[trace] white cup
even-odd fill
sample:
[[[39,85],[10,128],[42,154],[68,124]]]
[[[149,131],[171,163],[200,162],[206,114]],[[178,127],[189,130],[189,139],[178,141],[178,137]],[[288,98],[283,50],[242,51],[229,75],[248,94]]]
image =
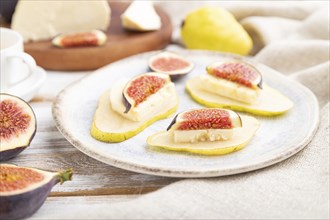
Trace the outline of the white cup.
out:
[[[23,39],[21,35],[17,32],[10,29],[4,28],[0,28],[0,52],[1,62],[0,91],[3,92],[9,92],[23,86],[24,82],[25,82],[32,78],[33,73],[36,68],[36,63],[34,59],[28,54],[23,52]]]

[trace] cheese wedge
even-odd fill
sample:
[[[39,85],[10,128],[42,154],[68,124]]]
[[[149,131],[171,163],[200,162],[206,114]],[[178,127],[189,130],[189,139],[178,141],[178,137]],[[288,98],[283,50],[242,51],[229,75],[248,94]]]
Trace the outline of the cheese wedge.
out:
[[[151,31],[160,29],[161,25],[161,20],[154,8],[152,1],[144,1],[138,0],[140,1],[135,1],[130,4],[130,5],[122,15],[121,18],[122,26],[127,29],[131,30],[140,31]]]
[[[19,32],[23,37],[25,41],[34,41],[50,39],[62,33],[81,31],[88,31],[94,29],[106,30],[110,23],[111,11],[107,0],[100,0],[94,1],[90,0],[84,1],[72,1],[58,0],[54,1],[38,0],[19,0],[13,16],[11,28]]]

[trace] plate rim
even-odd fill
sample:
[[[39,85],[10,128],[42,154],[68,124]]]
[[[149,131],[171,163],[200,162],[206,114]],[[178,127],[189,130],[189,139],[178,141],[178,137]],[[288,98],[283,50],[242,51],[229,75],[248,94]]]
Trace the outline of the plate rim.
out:
[[[93,150],[94,155],[88,151],[89,147],[73,136],[65,127],[61,122],[61,103],[62,103],[66,93],[85,80],[112,65],[120,63],[127,59],[133,59],[137,57],[150,55],[161,52],[163,50],[158,50],[156,51],[146,52],[131,56],[121,60],[114,62],[94,71],[94,72],[85,76],[77,81],[72,83],[63,89],[56,97],[52,105],[52,114],[55,125],[64,138],[77,149],[86,155],[106,164],[123,169],[139,173],[159,176],[183,178],[192,178],[211,177],[224,176],[244,173],[264,168],[275,164],[285,160],[302,150],[313,138],[318,129],[320,117],[319,114],[319,107],[317,99],[313,93],[308,88],[296,81],[282,74],[281,75],[304,91],[309,94],[316,110],[313,115],[313,122],[312,127],[304,139],[290,147],[289,150],[270,156],[263,158],[262,160],[250,161],[248,166],[244,165],[221,169],[221,167],[213,167],[204,171],[196,170],[195,171],[184,169],[177,169],[173,170],[169,168],[150,166],[145,166],[125,160],[107,156],[103,156],[96,151],[98,150]],[[250,62],[265,66],[276,72],[279,72],[266,65],[254,60],[249,57],[243,57],[239,55],[212,51],[179,49],[180,52],[192,53],[195,55],[199,55],[206,54],[212,56],[219,56],[247,60]]]

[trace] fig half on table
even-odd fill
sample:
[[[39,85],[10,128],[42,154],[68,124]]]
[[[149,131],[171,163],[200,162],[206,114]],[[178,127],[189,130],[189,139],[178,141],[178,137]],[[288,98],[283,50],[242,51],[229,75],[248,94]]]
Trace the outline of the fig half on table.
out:
[[[62,183],[71,179],[73,173],[72,168],[62,172],[50,172],[32,168],[24,167],[8,164],[0,164],[0,219],[20,219],[29,217],[40,208],[46,199],[53,186],[58,183]]]
[[[1,143],[0,152],[0,161],[9,160],[17,155],[27,147],[29,146],[36,132],[37,124],[35,115],[32,109],[27,102],[15,96],[7,94],[1,93],[0,96],[0,139]]]
[[[147,142],[148,146],[161,148],[172,151],[185,152],[204,155],[222,155],[234,152],[239,150],[246,146],[252,138],[258,129],[260,125],[259,121],[253,117],[249,116],[241,116],[230,110],[215,108],[210,108],[208,109],[203,109],[191,110],[178,114],[174,119],[166,131],[159,132],[148,137]]]

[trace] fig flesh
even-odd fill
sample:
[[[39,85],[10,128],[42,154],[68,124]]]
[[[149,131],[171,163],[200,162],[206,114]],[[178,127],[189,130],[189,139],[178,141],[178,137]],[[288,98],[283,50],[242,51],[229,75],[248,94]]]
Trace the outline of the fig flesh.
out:
[[[260,92],[259,96],[257,100],[251,104],[246,103],[229,98],[207,91],[203,87],[200,82],[200,77],[196,77],[188,80],[186,84],[186,90],[196,102],[208,107],[219,108],[224,108],[233,110],[237,111],[246,112],[257,115],[269,116],[273,116],[282,114],[290,110],[293,106],[293,102],[288,98],[276,90],[264,83],[263,88]]]
[[[176,112],[178,105],[178,98],[176,95],[172,96],[168,104],[164,106],[162,105],[159,111],[154,111],[147,114],[147,118],[141,121],[134,121],[124,117],[116,111],[114,110],[113,105],[121,106],[122,111],[126,109],[122,102],[121,95],[122,89],[114,88],[109,91],[105,91],[100,97],[98,106],[95,113],[91,129],[91,136],[100,141],[112,143],[115,142],[121,142],[126,140],[134,136],[142,131],[147,127],[156,121],[166,118]],[[110,102],[109,95],[110,91],[110,96],[117,97],[114,101]],[[116,86],[120,87],[120,83],[117,83]],[[126,84],[122,83],[121,88]]]
[[[242,127],[237,127],[234,129],[232,137],[230,139],[222,140],[204,140],[193,142],[183,142],[175,141],[174,132],[170,130],[168,131],[162,131],[148,137],[147,139],[147,143],[150,147],[161,148],[172,151],[187,152],[195,154],[208,155],[222,155],[234,152],[239,150],[246,146],[250,141],[258,129],[260,125],[258,120],[253,117],[249,116],[241,116]]]
[[[167,130],[187,130],[208,129],[231,129],[235,127],[241,127],[242,123],[239,115],[235,112],[224,109],[210,108],[208,109],[199,109],[186,111],[179,114],[174,118]]]
[[[57,47],[64,48],[76,47],[91,46],[99,46],[103,45],[106,41],[107,37],[104,32],[103,32],[99,30],[90,30],[92,31],[77,32],[62,34],[56,37],[52,40],[52,44]]]
[[[1,143],[0,152],[0,161],[9,160],[17,155],[27,147],[29,146],[36,132],[36,127],[37,127],[35,114],[29,104],[23,100],[15,96],[7,94],[1,93],[0,96],[0,139]]]
[[[174,118],[167,130],[173,132],[174,142],[190,142],[192,143],[202,141],[212,141],[227,140],[232,138],[234,128],[242,127],[241,117],[236,113],[229,110],[213,108],[207,109],[198,109],[186,111],[179,114]]]
[[[138,108],[139,105],[146,101],[159,92],[168,85],[172,84],[170,78],[168,75],[164,74],[150,72],[150,73],[141,74],[135,77],[126,84],[122,91],[123,102],[126,107],[124,113],[128,113],[134,108]],[[122,115],[125,117],[128,115]]]
[[[61,172],[51,172],[25,167],[21,167],[9,164],[0,164],[0,205],[0,219],[20,219],[29,217],[40,208],[46,199],[53,186],[60,182],[61,184],[66,181],[71,180],[73,171],[71,169]]]
[[[217,62],[216,62],[206,67],[207,73],[218,78],[220,78],[245,86],[249,88],[256,89],[258,86],[261,90],[262,88],[262,76],[260,72],[254,67],[250,64],[249,63],[237,60],[231,60],[233,61]]]
[[[194,64],[177,54],[170,52],[165,51],[165,52],[160,53],[153,56],[149,58],[148,64],[150,69],[153,71],[167,74],[172,78],[170,79],[174,80],[178,78],[191,72],[194,67]]]

